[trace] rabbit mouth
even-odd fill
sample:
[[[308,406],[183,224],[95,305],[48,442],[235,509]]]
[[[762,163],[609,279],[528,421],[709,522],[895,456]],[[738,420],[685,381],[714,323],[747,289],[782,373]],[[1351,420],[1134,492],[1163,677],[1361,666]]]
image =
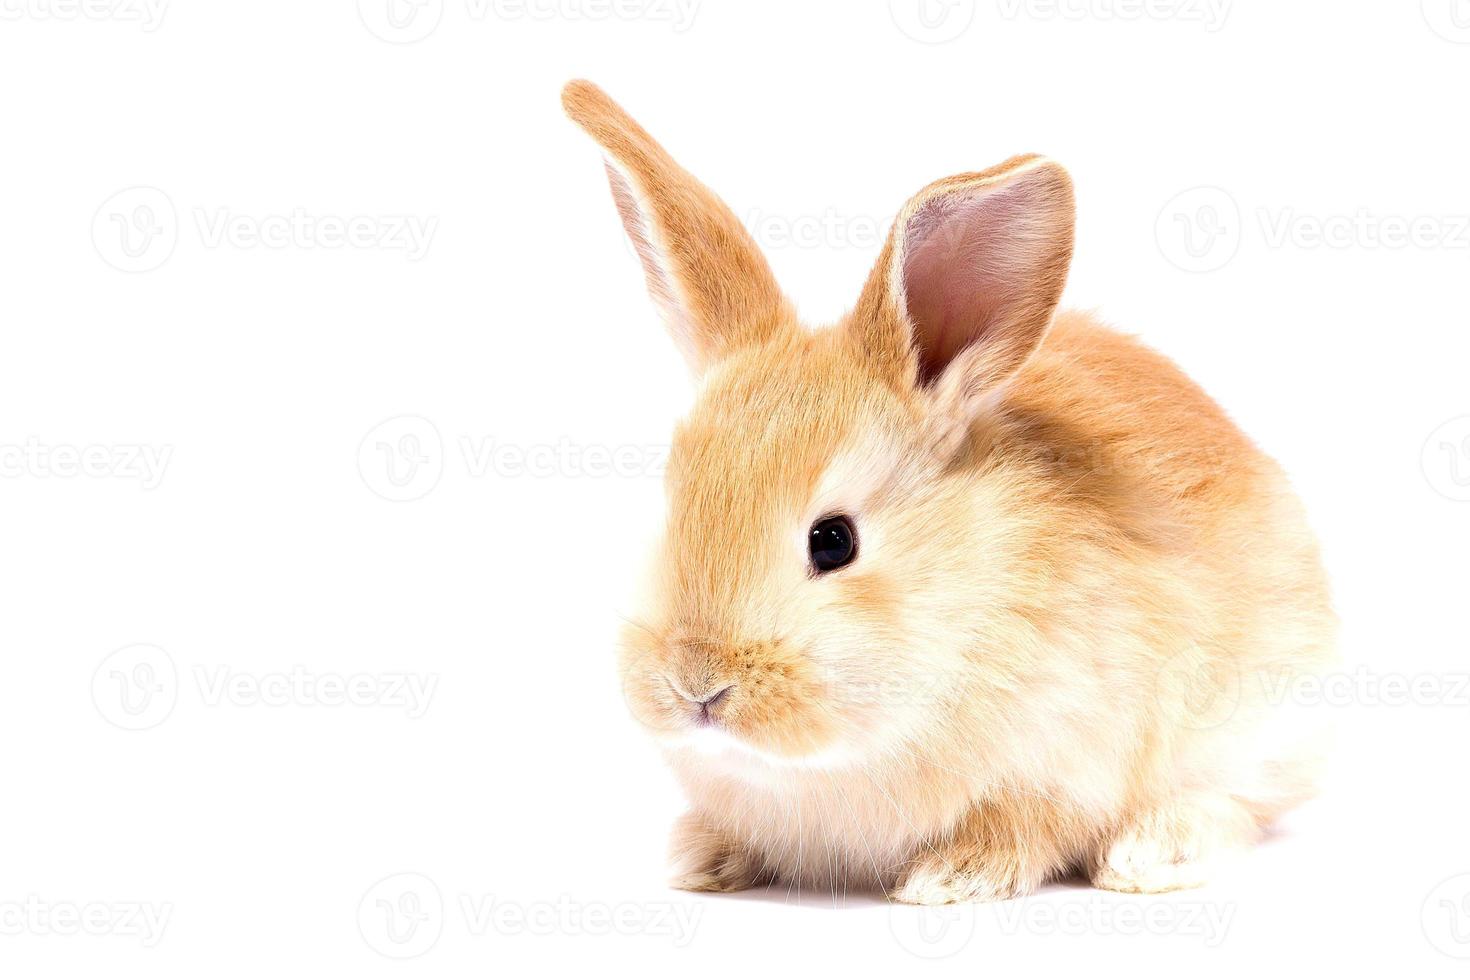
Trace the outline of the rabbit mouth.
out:
[[[697,728],[724,728],[723,714],[732,700],[731,695],[737,685],[733,683],[700,684],[699,693],[691,693],[671,677],[666,676],[664,680],[669,692],[676,700],[676,709],[689,716],[691,724]]]
[[[848,740],[853,720],[831,703],[830,681],[805,648],[782,639],[748,640],[718,639],[708,630],[692,636],[640,628],[622,652],[622,684],[624,699],[635,719],[660,742],[669,746],[694,747],[700,755],[741,753],[784,765],[784,760],[825,760],[829,749]]]

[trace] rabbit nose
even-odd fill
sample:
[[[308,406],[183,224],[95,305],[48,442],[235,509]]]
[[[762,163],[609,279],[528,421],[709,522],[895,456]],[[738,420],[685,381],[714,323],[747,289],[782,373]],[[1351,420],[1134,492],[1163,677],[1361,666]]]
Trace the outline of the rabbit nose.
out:
[[[674,690],[681,698],[700,708],[700,721],[705,724],[713,720],[713,713],[726,699],[735,686],[733,683],[714,688],[701,695],[688,694],[681,688],[674,686]]]
[[[731,684],[722,687],[703,698],[696,701],[700,708],[699,722],[703,725],[710,725],[716,720],[714,713],[720,704],[724,702],[735,685]]]
[[[700,698],[692,699],[707,712],[717,706],[720,702],[724,700],[733,688],[734,684],[728,684],[721,687],[704,697]]]

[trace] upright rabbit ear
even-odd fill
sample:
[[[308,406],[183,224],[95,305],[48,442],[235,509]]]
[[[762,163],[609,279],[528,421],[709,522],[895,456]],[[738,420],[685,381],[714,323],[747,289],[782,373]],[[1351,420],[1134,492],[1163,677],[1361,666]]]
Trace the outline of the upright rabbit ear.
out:
[[[607,153],[607,170],[615,204],[644,268],[648,288],[682,354],[697,374],[734,349],[759,343],[784,325],[795,321],[794,311],[781,293],[765,259],[741,222],[719,198],[681,168],[666,151],[597,86],[579,79],[566,85],[561,96],[566,113],[595,139]]]
[[[967,424],[986,395],[997,390],[1035,351],[1049,326],[1063,290],[1073,247],[1074,211],[1071,181],[1062,167],[1041,157],[1018,157],[985,172],[959,175],[934,182],[912,198],[900,213],[849,323],[891,380],[927,389],[941,417]]]

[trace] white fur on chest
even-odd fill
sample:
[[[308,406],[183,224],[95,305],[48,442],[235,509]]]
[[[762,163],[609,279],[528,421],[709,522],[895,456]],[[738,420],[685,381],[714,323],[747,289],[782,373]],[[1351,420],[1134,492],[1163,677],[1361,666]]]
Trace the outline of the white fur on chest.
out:
[[[714,730],[709,737],[695,739],[668,755],[695,808],[719,829],[741,843],[781,878],[826,887],[886,887],[925,842],[942,836],[949,828],[952,805],[935,807],[917,804],[904,772],[848,762],[839,757],[767,760]]]

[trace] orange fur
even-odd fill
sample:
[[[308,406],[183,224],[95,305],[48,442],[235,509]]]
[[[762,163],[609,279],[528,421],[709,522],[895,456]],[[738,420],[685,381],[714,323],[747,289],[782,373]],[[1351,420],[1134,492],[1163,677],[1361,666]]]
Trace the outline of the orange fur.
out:
[[[680,885],[723,890],[776,881],[867,883],[913,902],[1006,898],[1077,868],[1102,887],[1148,892],[1197,883],[1211,857],[1248,842],[1277,814],[1310,793],[1318,749],[1315,734],[1268,697],[1269,681],[1321,669],[1330,658],[1334,623],[1314,540],[1281,472],[1166,358],[1078,313],[1054,314],[1071,254],[1071,185],[1058,165],[1033,156],[929,185],[905,207],[853,312],[828,330],[804,330],[739,221],[593,85],[574,81],[563,95],[569,113],[608,151],[618,207],[640,251],[655,299],[702,382],[697,404],[676,432],[668,473],[669,523],[645,622],[628,629],[620,662],[628,704],[660,741],[693,806],[673,837]],[[835,512],[853,516],[861,544],[853,564],[817,577],[806,564],[806,529]],[[719,692],[706,727],[695,703]]]

